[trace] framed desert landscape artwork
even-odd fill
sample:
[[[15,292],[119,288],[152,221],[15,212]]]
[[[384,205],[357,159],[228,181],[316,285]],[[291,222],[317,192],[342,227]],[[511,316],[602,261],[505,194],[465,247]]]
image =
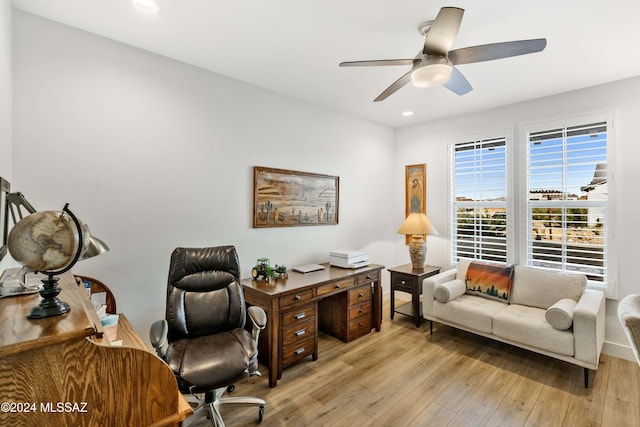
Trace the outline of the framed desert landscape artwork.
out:
[[[405,217],[412,213],[426,213],[426,164],[417,164],[415,165],[409,165],[405,166]],[[406,238],[406,243],[409,244],[409,235]]]
[[[268,227],[280,227],[322,225],[333,225],[338,224],[339,203],[339,177],[322,174],[254,166],[253,228]]]

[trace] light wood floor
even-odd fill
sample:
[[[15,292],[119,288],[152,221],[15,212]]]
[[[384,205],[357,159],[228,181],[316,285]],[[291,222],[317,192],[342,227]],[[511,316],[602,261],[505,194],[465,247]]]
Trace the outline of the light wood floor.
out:
[[[310,357],[285,370],[276,388],[269,389],[266,366],[261,367],[264,376],[251,378],[237,384],[233,396],[249,395],[263,398],[267,401],[263,426],[506,426],[640,426],[639,370],[637,364],[602,354],[599,368],[589,389],[584,389],[582,368],[435,323],[433,336],[429,336],[428,321],[416,328],[411,318],[398,314],[390,321],[388,300],[385,305],[382,329],[348,344],[321,333],[319,340],[319,358],[314,363]],[[227,405],[222,408],[226,426],[253,426],[257,424],[257,407]]]

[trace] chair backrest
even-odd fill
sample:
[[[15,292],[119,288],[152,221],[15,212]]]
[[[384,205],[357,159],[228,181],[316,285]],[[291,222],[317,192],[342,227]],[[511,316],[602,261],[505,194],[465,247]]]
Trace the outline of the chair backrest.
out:
[[[110,314],[115,314],[117,313],[115,297],[109,287],[102,282],[94,278],[87,276],[78,275],[74,275],[76,282],[79,287],[86,288],[87,283],[91,291],[91,294],[102,293],[104,292],[106,295],[105,302],[106,308],[106,312]]]
[[[636,294],[632,294],[625,297],[619,302],[618,309],[618,317],[628,338],[637,361],[640,365],[640,295]]]
[[[246,312],[244,297],[240,279],[240,269],[237,253],[234,246],[220,246],[205,248],[176,248],[171,256],[167,290],[166,318],[168,325],[168,341],[172,342],[181,339],[213,334],[244,327]]]

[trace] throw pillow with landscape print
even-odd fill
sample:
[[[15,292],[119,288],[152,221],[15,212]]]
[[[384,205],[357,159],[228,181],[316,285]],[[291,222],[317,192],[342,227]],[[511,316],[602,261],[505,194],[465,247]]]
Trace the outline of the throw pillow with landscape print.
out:
[[[473,261],[470,263],[466,273],[466,293],[497,300],[506,303],[508,302],[511,289],[513,273],[514,269],[512,265],[491,264],[491,263]]]

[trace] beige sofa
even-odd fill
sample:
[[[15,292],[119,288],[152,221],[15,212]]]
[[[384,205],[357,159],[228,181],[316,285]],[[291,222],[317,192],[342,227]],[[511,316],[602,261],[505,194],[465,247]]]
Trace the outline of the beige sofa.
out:
[[[603,292],[586,288],[586,277],[579,274],[566,274],[523,266],[514,266],[510,293],[506,302],[472,294],[466,289],[467,270],[471,260],[460,260],[458,267],[423,280],[423,317],[430,321],[431,334],[433,321],[445,324],[584,367],[585,388],[589,383],[589,370],[597,370],[604,338],[605,324],[605,298]]]

